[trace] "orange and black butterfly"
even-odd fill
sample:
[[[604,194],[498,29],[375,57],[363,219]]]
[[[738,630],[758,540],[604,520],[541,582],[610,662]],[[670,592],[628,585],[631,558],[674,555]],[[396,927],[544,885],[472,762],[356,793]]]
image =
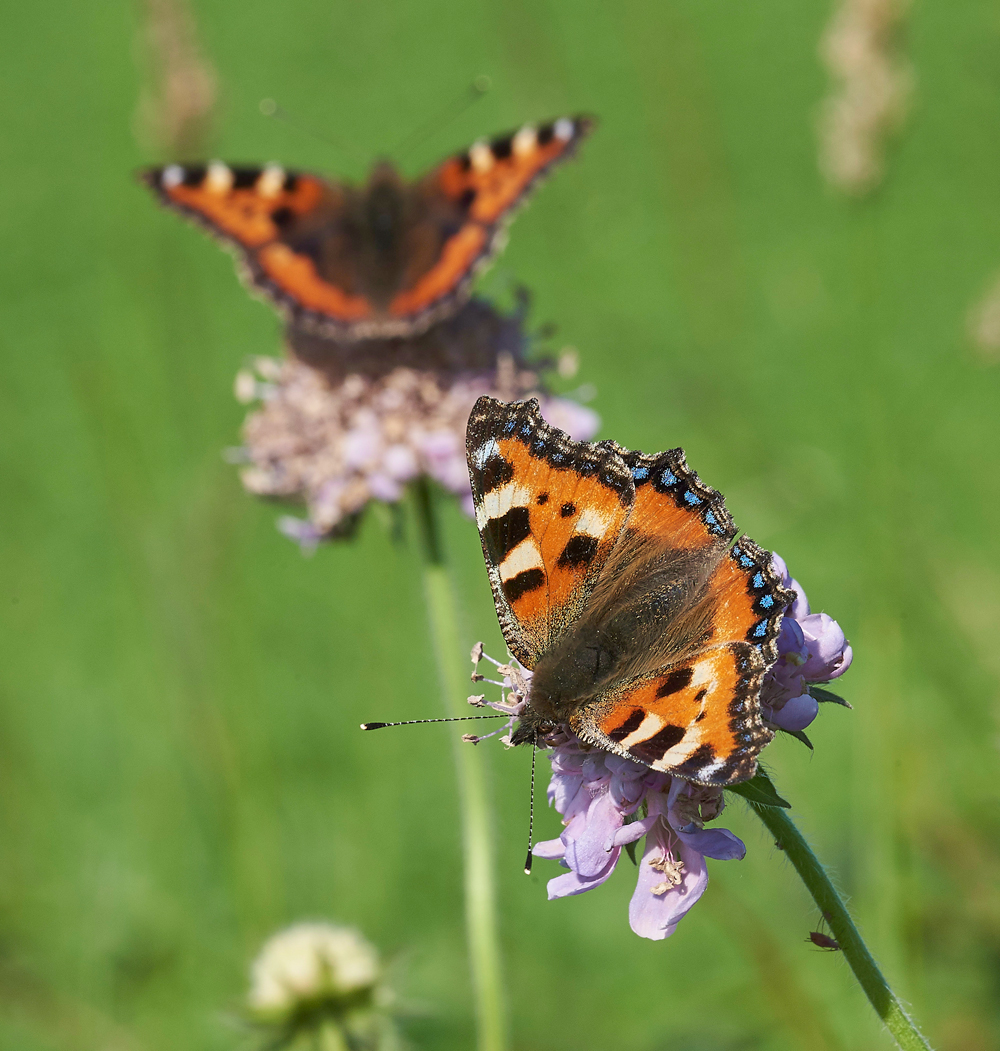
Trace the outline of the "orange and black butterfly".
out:
[[[188,166],[175,164],[142,172],[142,178],[168,206],[197,221],[235,249],[247,282],[274,302],[297,328],[338,340],[410,337],[452,314],[468,299],[475,274],[503,247],[505,227],[530,190],[553,165],[570,156],[593,125],[589,117],[564,118],[478,143],[412,182],[405,181],[388,161],[376,164],[366,186],[358,187],[273,165],[235,168],[220,162]]]
[[[501,628],[510,653],[534,674],[513,743],[534,742],[557,725],[566,724],[585,742],[693,782],[726,786],[754,776],[758,754],[773,736],[761,720],[759,696],[764,675],[774,662],[782,615],[794,597],[772,568],[771,554],[737,531],[720,495],[688,467],[681,449],[651,455],[625,450],[613,442],[578,443],[543,421],[536,400],[507,404],[485,397],[478,400],[468,424],[467,449],[477,522]]]

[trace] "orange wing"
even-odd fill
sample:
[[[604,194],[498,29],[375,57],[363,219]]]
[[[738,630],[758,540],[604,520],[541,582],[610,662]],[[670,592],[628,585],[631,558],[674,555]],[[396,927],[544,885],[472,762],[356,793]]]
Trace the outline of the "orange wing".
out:
[[[315,176],[286,172],[278,166],[232,168],[219,161],[205,165],[183,167],[179,165],[150,169],[142,173],[142,178],[164,203],[200,223],[225,240],[244,249],[256,249],[279,238],[290,217],[299,217],[320,208],[326,202],[335,200],[336,192],[332,186]]]
[[[523,202],[526,194],[555,163],[572,155],[581,139],[591,131],[594,121],[590,118],[579,116],[575,118],[562,118],[536,128],[528,125],[515,132],[498,137],[490,142],[477,142],[467,152],[445,162],[431,177],[448,199],[464,204],[469,221],[488,227],[499,224],[514,207]]]
[[[795,594],[782,586],[780,579],[773,567],[771,553],[762,549],[744,534],[733,546],[717,567],[708,584],[709,591],[713,598],[712,642],[720,644],[739,639],[754,645],[761,652],[768,669],[777,659],[777,641],[784,611],[794,600]]]
[[[634,494],[631,476],[614,447],[574,441],[542,420],[537,400],[509,404],[485,397],[478,400],[470,417],[467,434],[468,458],[477,522],[501,628],[510,651],[525,667],[533,667],[539,655],[580,611],[625,522]]]
[[[703,483],[688,466],[682,449],[675,449],[653,455],[623,450],[623,459],[632,471],[636,492],[636,500],[628,521],[628,529],[645,539],[665,541],[672,550],[693,550],[713,546],[726,547],[737,531],[720,493]]]
[[[759,694],[764,675],[774,662],[782,615],[795,596],[782,586],[769,554],[745,536],[729,547],[737,531],[719,493],[704,484],[688,466],[680,449],[652,456],[623,451],[622,459],[630,467],[636,489],[635,501],[619,542],[628,547],[659,545],[667,562],[686,552],[686,567],[704,566],[703,584],[691,596],[688,610],[702,610],[702,615],[678,615],[664,628],[662,640],[646,642],[644,659],[664,661],[666,652],[679,655],[645,673],[640,664],[629,679],[611,686],[593,702],[580,707],[571,718],[571,727],[585,740],[683,778],[707,784],[730,784],[754,776],[757,754],[772,737],[761,721]]]
[[[767,664],[759,650],[749,643],[737,642],[708,650],[679,665],[620,685],[605,695],[595,704],[579,710],[570,719],[571,728],[585,741],[666,772],[698,783],[724,785],[747,779],[755,773],[757,756],[773,735],[761,722],[758,697]]]
[[[342,203],[342,191],[316,176],[286,171],[277,165],[232,168],[219,161],[190,167],[175,165],[147,170],[141,176],[165,204],[199,223],[239,252],[248,281],[292,317],[305,312],[322,316],[339,330],[352,331],[375,319],[372,305],[364,296],[351,294],[320,277],[312,257],[295,251],[281,240],[284,230],[303,218],[335,213]]]
[[[537,127],[528,125],[488,142],[478,141],[467,151],[444,162],[421,181],[418,190],[429,202],[438,199],[463,220],[458,230],[444,241],[438,260],[411,285],[398,292],[389,305],[389,318],[408,319],[425,327],[428,320],[437,320],[466,298],[475,277],[504,246],[506,226],[517,207],[525,203],[531,190],[555,164],[572,156],[581,139],[593,128],[593,119],[582,117],[558,119]]]

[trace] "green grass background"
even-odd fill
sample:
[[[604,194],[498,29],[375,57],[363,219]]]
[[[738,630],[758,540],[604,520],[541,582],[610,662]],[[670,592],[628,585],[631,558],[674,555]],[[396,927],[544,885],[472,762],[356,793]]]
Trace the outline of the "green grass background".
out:
[[[1000,1049],[1000,815],[997,790],[1000,643],[998,366],[979,359],[964,336],[965,313],[1000,265],[1000,10],[985,0],[914,0],[905,41],[918,83],[882,189],[861,204],[831,195],[816,172],[814,118],[827,84],[816,50],[830,7],[779,0],[564,0],[355,4],[205,0],[194,5],[204,47],[219,71],[223,99],[212,152],[235,161],[271,159],[361,177],[366,167],[257,114],[264,95],[372,157],[389,149],[482,72],[495,90],[407,158],[410,172],[484,134],[565,112],[594,111],[601,128],[515,224],[509,249],[485,288],[520,280],[534,292],[534,319],[558,323],[560,340],[579,347],[606,436],[647,450],[682,444],[701,475],[724,492],[739,526],[786,558],[814,602],[845,625],[857,657],[841,688],[856,710],[824,709],[812,732],[816,754],[785,737],[767,752],[775,780],[845,893],[873,949],[938,1046],[954,1051]],[[418,1048],[468,1049],[474,1036],[460,906],[461,874],[449,730],[433,727],[362,737],[360,719],[435,715],[439,707],[414,547],[395,547],[374,520],[354,545],[325,547],[310,561],[274,530],[277,508],[248,498],[219,450],[236,443],[244,410],[232,400],[232,375],[248,355],[277,352],[279,322],[240,288],[224,253],[151,201],[130,172],[151,159],[132,137],[139,8],[114,0],[5,6],[2,127],[0,631],[0,1046],[28,1051],[226,1049],[244,1040],[225,1018],[245,992],[247,963],[268,934],[294,919],[325,917],[359,925],[398,965],[399,990],[428,1009],[408,1030]],[[546,903],[547,864],[522,876],[528,754],[489,750],[513,1045],[516,1049],[857,1050],[890,1046],[841,957],[804,944],[819,918],[782,856],[739,805],[726,814],[750,848],[744,863],[711,863],[711,887],[671,940],[652,945],[628,931],[629,865],[592,895]],[[474,527],[449,507],[445,532],[465,605],[466,635],[500,645]],[[543,813],[540,832],[555,835],[557,817]]]

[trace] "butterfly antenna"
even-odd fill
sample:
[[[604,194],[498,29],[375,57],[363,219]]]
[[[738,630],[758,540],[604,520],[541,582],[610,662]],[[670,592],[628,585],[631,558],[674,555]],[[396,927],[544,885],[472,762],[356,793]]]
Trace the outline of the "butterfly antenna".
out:
[[[432,723],[448,723],[458,721],[466,721],[480,719],[509,719],[510,715],[496,714],[461,717],[435,718],[410,720],[391,722],[368,722],[360,724],[361,730],[374,730],[389,727],[408,725]]]
[[[392,156],[400,160],[432,135],[441,130],[489,91],[492,85],[491,77],[480,75],[475,78],[461,93],[431,118],[401,140],[391,152]]]
[[[524,871],[526,875],[531,873],[533,858],[532,850],[533,846],[533,813],[536,757],[537,749],[536,743],[532,741],[532,757],[530,783],[529,816],[528,848],[525,862]]]
[[[262,115],[282,122],[339,153],[343,155],[348,155],[356,159],[362,159],[359,151],[331,139],[293,116],[272,98],[263,98],[259,104],[259,109]]]

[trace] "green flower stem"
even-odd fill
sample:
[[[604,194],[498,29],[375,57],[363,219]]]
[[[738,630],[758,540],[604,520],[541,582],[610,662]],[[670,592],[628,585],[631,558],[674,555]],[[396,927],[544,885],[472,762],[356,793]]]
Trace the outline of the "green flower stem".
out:
[[[315,1033],[314,1045],[317,1051],[349,1051],[349,1046],[339,1025],[331,1019],[324,1019]]]
[[[780,807],[761,805],[750,801],[750,805],[773,835],[793,865],[820,909],[854,974],[878,1015],[903,1051],[930,1051],[930,1045],[920,1032],[883,976],[822,865],[784,809]]]
[[[454,743],[463,836],[465,913],[476,1012],[479,1051],[503,1051],[507,1046],[502,985],[502,972],[491,840],[491,826],[482,754],[455,734]],[[450,718],[469,714],[463,701],[469,690],[469,680],[459,667],[464,651],[451,581],[443,560],[432,495],[425,479],[416,484],[415,498],[422,529],[425,555],[424,589],[445,712]]]

